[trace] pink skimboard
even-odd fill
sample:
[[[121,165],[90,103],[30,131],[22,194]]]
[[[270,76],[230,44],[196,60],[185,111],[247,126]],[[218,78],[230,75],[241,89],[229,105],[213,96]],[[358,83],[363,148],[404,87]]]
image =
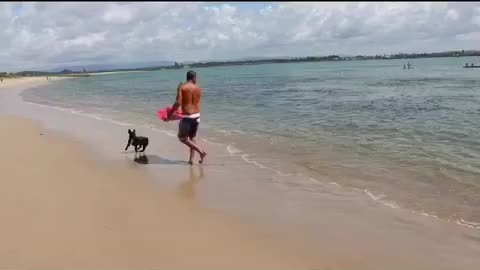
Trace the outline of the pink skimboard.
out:
[[[168,113],[171,109],[171,107],[165,107],[167,108],[160,109],[157,113],[158,118],[163,121],[166,122],[167,120],[167,115]],[[173,113],[170,119],[171,120],[180,120],[182,117],[182,113],[177,111],[178,112]]]

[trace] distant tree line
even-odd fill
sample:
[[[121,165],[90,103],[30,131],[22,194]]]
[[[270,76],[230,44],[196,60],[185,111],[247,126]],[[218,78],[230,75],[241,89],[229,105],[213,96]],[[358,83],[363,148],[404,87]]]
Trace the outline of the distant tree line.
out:
[[[188,67],[203,67],[224,66],[247,65],[278,63],[310,62],[331,61],[343,61],[366,60],[373,60],[404,59],[426,58],[449,57],[479,56],[480,56],[480,51],[466,51],[462,50],[460,51],[454,51],[434,53],[413,53],[409,54],[405,53],[401,53],[388,55],[382,55],[368,56],[362,55],[341,57],[337,55],[333,55],[318,57],[313,56],[279,59],[244,60],[240,61],[214,61],[189,64]]]
[[[387,54],[371,56],[362,55],[350,56],[344,56],[342,57],[337,55],[319,56],[295,57],[292,58],[276,59],[246,60],[230,61],[214,61],[192,63],[187,65],[176,62],[171,66],[161,66],[138,68],[114,69],[94,71],[95,73],[106,72],[131,71],[150,71],[168,69],[181,69],[185,67],[204,67],[225,66],[248,65],[266,64],[275,63],[315,62],[330,61],[347,61],[370,60],[410,59],[421,58],[454,57],[480,56],[480,51],[476,50],[464,51],[466,50],[457,50],[459,51],[454,51],[431,53],[401,53],[386,55]],[[79,74],[67,69],[57,72],[26,71],[10,74],[8,75],[27,76],[77,75]],[[85,67],[82,73],[86,73]]]

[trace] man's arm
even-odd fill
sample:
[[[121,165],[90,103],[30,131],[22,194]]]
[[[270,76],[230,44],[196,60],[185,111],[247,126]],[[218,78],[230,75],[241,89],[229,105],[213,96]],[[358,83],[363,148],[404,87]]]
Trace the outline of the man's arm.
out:
[[[167,119],[170,119],[171,115],[175,112],[176,112],[181,103],[182,99],[181,87],[183,84],[181,81],[177,87],[177,92],[176,99],[173,105],[172,106],[171,110],[167,112]]]

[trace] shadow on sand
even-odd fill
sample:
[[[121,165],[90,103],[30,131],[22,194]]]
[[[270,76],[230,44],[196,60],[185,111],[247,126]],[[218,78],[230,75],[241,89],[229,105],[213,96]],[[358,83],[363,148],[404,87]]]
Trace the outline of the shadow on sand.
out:
[[[173,165],[186,165],[189,163],[188,162],[180,160],[172,160],[160,157],[161,156],[153,155],[148,155],[141,153],[136,153],[134,158],[133,160],[138,163],[141,164],[145,165],[150,164]]]

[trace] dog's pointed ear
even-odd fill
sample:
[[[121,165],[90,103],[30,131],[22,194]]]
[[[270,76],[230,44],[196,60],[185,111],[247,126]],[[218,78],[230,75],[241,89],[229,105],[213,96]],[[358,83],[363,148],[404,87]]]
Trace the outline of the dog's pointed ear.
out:
[[[135,133],[136,131],[134,128],[132,132]]]
[[[128,131],[129,135],[131,132],[131,130],[129,128]]]

